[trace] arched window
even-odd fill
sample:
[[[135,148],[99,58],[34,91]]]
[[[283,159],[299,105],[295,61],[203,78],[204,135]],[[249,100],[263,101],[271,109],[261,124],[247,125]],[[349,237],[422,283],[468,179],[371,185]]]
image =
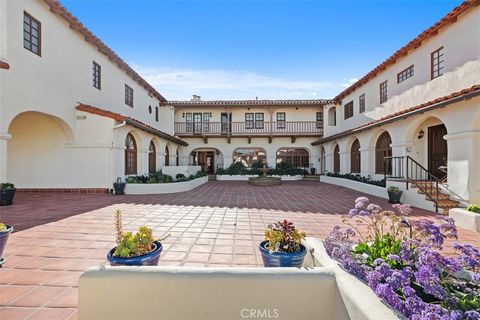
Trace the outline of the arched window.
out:
[[[309,167],[309,154],[307,150],[302,148],[282,148],[277,151],[276,157],[276,161],[277,165],[286,163],[294,167]]]
[[[128,175],[137,174],[137,147],[135,139],[131,133],[130,133],[126,135],[125,145],[126,149],[125,150],[125,175]]]
[[[386,166],[385,157],[392,157],[392,150],[390,146],[392,142],[389,133],[385,131],[380,136],[377,140],[375,150],[375,174],[391,174],[392,170],[391,165],[391,161],[388,161],[388,163]]]
[[[337,144],[334,150],[334,173],[339,173],[340,171],[340,159],[339,148],[338,144]]]
[[[179,166],[179,152],[177,148],[176,153],[176,166]]]
[[[325,173],[325,149],[322,145],[320,153],[320,173],[323,174]]]
[[[233,155],[233,161],[234,163],[238,162],[242,162],[246,167],[250,167],[254,162],[265,162],[266,157],[266,153],[264,149],[260,148],[238,148],[234,150]]]
[[[169,166],[170,158],[169,149],[167,145],[165,148],[165,159],[164,164],[165,166]]]
[[[155,173],[156,171],[156,149],[153,141],[151,141],[149,147],[149,157],[148,155],[149,163],[149,173]]]
[[[360,173],[361,169],[361,161],[360,148],[360,144],[358,139],[356,139],[353,143],[351,147],[350,159],[351,163],[351,173]]]

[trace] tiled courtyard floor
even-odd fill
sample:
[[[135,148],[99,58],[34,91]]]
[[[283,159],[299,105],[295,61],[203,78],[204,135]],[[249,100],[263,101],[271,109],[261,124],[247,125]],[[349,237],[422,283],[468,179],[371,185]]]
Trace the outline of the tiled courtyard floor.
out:
[[[153,227],[156,237],[166,233],[172,234],[165,242],[159,265],[190,266],[258,266],[262,264],[257,248],[267,224],[286,218],[293,221],[310,236],[325,238],[334,224],[341,224],[341,215],[347,213],[356,197],[363,194],[346,188],[315,182],[288,182],[276,187],[255,187],[243,182],[210,182],[190,192],[166,195],[131,196],[93,195],[18,194],[14,206],[0,208],[0,220],[23,230],[11,234],[5,254],[7,262],[0,272],[0,319],[75,319],[78,293],[78,277],[86,268],[105,263],[106,252],[114,246],[113,213],[115,209],[122,209],[124,228],[131,231],[142,225]],[[477,234],[459,229],[459,241],[469,241],[480,247],[480,240]],[[432,218],[433,214],[416,208],[413,215]],[[386,208],[391,208],[387,201],[371,196],[372,201]]]

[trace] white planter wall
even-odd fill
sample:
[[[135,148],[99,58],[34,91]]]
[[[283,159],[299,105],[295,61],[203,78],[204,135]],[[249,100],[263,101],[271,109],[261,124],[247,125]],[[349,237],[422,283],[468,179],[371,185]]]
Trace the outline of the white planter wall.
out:
[[[175,180],[176,175],[178,174],[182,174],[186,176],[187,177],[191,175],[195,175],[197,172],[201,170],[201,166],[163,166],[162,169],[162,173],[168,175],[172,176]]]
[[[253,177],[258,177],[258,175],[217,175],[215,180],[222,181],[248,181],[248,178]],[[302,179],[302,175],[297,175],[293,176],[272,176],[275,177],[281,177],[282,182],[283,181],[297,181]]]
[[[342,178],[332,177],[320,175],[320,181],[327,183],[341,186],[352,189],[382,198],[388,199],[388,195],[386,189],[382,187],[368,184],[355,181]]]
[[[131,184],[127,183],[125,190],[125,194],[165,194],[182,192],[189,191],[195,188],[208,182],[208,177],[202,177],[194,180],[183,182],[166,183],[144,184]]]
[[[453,218],[455,222],[455,225],[465,229],[477,232],[480,232],[480,214],[469,211],[459,208],[449,209],[449,217]]]

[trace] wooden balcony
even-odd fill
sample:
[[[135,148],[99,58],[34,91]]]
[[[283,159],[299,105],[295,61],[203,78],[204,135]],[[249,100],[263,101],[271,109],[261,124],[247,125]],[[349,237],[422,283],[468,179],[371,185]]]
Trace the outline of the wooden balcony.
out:
[[[175,135],[182,137],[187,137],[202,136],[206,137],[211,136],[242,137],[269,136],[267,137],[286,136],[319,136],[323,135],[323,122],[311,121],[280,121],[276,122],[175,122]]]

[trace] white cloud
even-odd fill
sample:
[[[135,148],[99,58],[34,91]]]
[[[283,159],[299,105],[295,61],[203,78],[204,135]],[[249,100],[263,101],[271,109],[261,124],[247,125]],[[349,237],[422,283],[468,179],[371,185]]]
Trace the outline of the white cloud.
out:
[[[307,99],[332,98],[342,90],[344,84],[340,83],[313,81],[305,81],[273,77],[247,71],[215,70],[203,70],[181,69],[175,70],[167,68],[149,68],[134,66],[137,71],[154,87],[169,100],[189,100],[193,94],[201,95],[203,100],[255,99],[257,97],[261,99]]]

